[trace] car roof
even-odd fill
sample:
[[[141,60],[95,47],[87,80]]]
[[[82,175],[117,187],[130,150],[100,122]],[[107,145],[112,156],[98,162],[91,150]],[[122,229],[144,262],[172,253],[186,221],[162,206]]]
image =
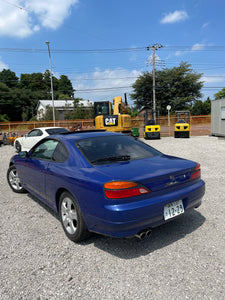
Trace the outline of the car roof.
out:
[[[55,127],[51,126],[53,127],[42,127],[34,128],[31,130],[35,129],[39,129],[44,130],[56,128],[64,128],[62,127],[57,127],[59,126]]]
[[[105,136],[109,136],[122,135],[121,133],[110,132],[99,130],[89,130],[85,131],[86,130],[82,131],[76,131],[72,132],[62,133],[55,135],[50,136],[52,137],[56,137],[61,139],[62,140],[78,140],[88,138]]]

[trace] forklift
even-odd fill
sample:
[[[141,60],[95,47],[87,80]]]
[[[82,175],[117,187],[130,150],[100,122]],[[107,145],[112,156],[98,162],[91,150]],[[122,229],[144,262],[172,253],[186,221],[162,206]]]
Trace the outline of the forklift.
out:
[[[144,138],[147,139],[160,139],[160,118],[159,111],[153,112],[155,111],[151,110],[151,119],[148,119],[148,110],[146,110],[144,117],[145,121],[144,130]]]
[[[174,133],[174,137],[177,138],[189,138],[190,136],[190,111],[176,111],[175,114],[175,118]]]

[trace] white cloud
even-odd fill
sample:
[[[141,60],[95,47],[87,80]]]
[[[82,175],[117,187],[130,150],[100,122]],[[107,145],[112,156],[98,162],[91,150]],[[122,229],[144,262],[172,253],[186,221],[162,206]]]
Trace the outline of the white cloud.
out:
[[[10,2],[1,2],[0,11],[0,36],[9,36],[14,37],[23,38],[27,37],[40,30],[41,26],[46,27],[53,29],[57,29],[70,14],[71,7],[79,2],[79,0],[37,0],[13,0]]]
[[[147,58],[146,63],[147,65],[152,64],[153,64],[153,53]],[[156,54],[155,55],[155,62],[156,64],[159,63],[157,64],[161,63],[161,61],[160,57]]]
[[[207,22],[202,25],[202,29],[204,29],[209,26],[210,22]]]
[[[182,21],[186,21],[184,20],[188,19],[188,15],[186,11],[182,10],[179,11],[177,10],[171,13],[165,14],[164,13],[164,17],[161,19],[160,23],[165,24],[170,23],[174,23]]]
[[[4,69],[9,69],[8,65],[7,65],[1,60],[1,56],[0,59],[0,71],[2,71]]]
[[[210,76],[205,76],[201,77],[201,81],[204,81],[204,83],[220,83],[225,81],[225,80],[224,76],[218,76],[210,75],[212,76],[208,75]]]
[[[28,36],[32,34],[32,26],[29,21],[29,19],[28,12],[20,9],[18,8],[19,6],[19,1],[14,1],[15,5],[18,5],[18,7],[9,5],[8,3],[2,2],[1,1],[0,12],[0,35],[3,36],[10,36],[23,37]]]
[[[184,54],[184,51],[181,51],[179,50],[175,52],[175,56],[180,56]]]
[[[27,9],[35,14],[38,18],[42,26],[47,27],[54,29],[57,29],[63,22],[66,17],[70,14],[70,10],[73,5],[78,3],[79,0],[47,0],[49,1],[43,0],[27,0],[25,1],[26,9]]]
[[[197,43],[193,45],[191,50],[194,51],[204,50],[205,46],[204,44]]]
[[[131,86],[136,80],[141,73],[141,71],[135,70],[130,70],[120,68],[112,70],[108,69],[104,70],[97,69],[91,74],[85,74],[76,76],[76,80],[72,80],[73,86],[77,91],[74,96],[80,97],[94,101],[101,101],[105,100],[110,101],[116,96],[120,96],[123,97],[124,93],[130,93],[132,89]]]
[[[197,43],[195,44],[190,48],[192,49],[188,48],[187,48],[181,51],[180,50],[176,51],[174,55],[177,56],[181,56],[189,53],[195,51],[199,51],[204,50],[206,45],[201,43]]]

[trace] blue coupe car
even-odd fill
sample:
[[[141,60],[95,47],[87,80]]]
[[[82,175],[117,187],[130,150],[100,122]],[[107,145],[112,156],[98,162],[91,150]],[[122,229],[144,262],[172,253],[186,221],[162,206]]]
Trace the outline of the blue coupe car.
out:
[[[40,141],[28,152],[22,152],[12,157],[7,174],[8,183],[14,192],[20,193],[28,191],[52,208],[59,214],[63,229],[70,240],[77,242],[88,237],[90,232],[95,232],[114,237],[120,237],[137,236],[141,238],[148,236],[153,228],[167,222],[191,209],[199,207],[205,191],[205,184],[201,177],[200,165],[192,161],[166,155],[140,141],[128,136],[118,133],[99,131],[79,131],[49,136]]]

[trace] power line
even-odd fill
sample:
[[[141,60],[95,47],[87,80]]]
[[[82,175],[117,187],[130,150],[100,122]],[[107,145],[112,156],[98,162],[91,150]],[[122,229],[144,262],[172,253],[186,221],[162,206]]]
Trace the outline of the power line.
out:
[[[119,48],[99,49],[54,49],[50,51],[52,52],[61,54],[62,53],[69,53],[73,54],[82,53],[110,53],[125,52],[138,51],[142,51],[146,50],[146,47],[133,47],[129,48]],[[45,53],[48,51],[45,49],[25,48],[0,48],[0,52],[7,52],[26,53]]]
[[[137,79],[141,74],[137,76],[118,77],[114,77],[96,78],[67,78],[71,81],[79,82],[80,81],[97,81],[114,80],[122,80],[133,79]],[[31,80],[27,79],[21,81],[20,79],[16,80],[14,79],[10,79],[12,80],[7,80],[7,82],[18,82],[20,85],[20,80],[23,84],[23,82],[32,83],[40,83],[44,82],[41,80],[29,79]],[[208,78],[225,78],[225,75],[204,75],[201,77]],[[173,77],[171,74],[170,78],[176,78],[178,77],[174,75]],[[0,82],[3,82],[4,84],[4,81],[0,80]]]
[[[19,9],[22,10],[30,12],[30,11],[21,6],[19,6],[15,4],[5,0],[1,0],[1,1],[6,3]]]
[[[146,51],[150,49],[152,47],[148,46],[143,46],[139,47],[135,47],[117,48],[93,49],[52,49],[51,53],[52,52],[57,53],[69,53],[73,54],[82,53],[112,53],[121,52],[142,51]],[[193,49],[193,46],[163,46],[162,50],[177,49],[175,50],[185,51],[190,50],[194,52],[195,51],[201,52],[202,51],[225,51],[225,46],[204,46],[201,48],[197,49]],[[0,48],[0,52],[6,52],[27,53],[46,53],[47,51],[46,49],[28,48]],[[21,8],[19,7],[15,5],[16,7]]]

